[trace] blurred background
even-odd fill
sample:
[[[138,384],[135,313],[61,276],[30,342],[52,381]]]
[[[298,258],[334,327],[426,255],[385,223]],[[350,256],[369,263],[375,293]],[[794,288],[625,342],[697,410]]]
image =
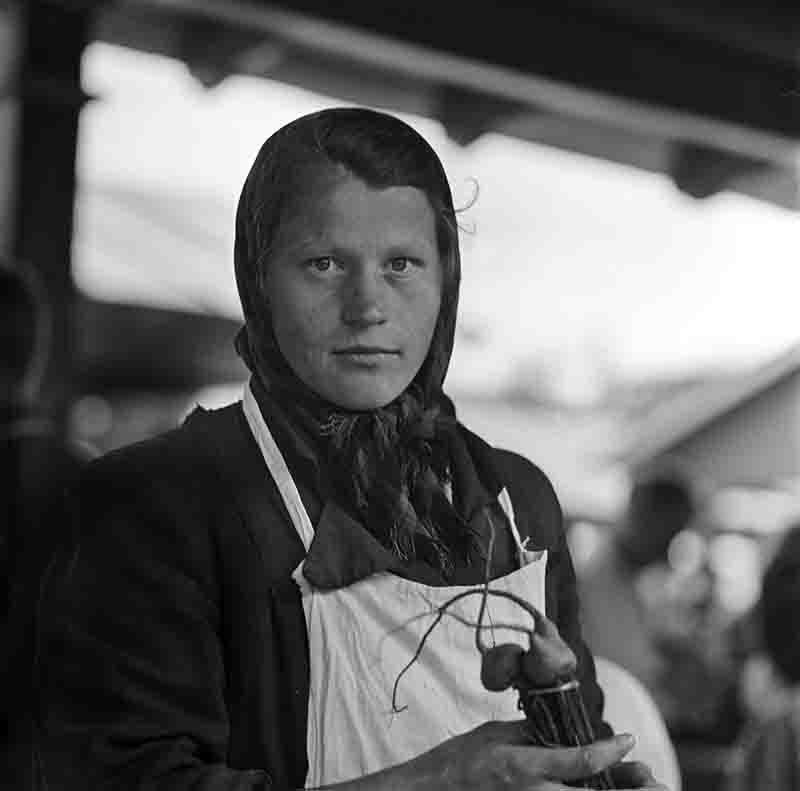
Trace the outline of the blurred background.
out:
[[[704,0],[614,0],[476,4],[437,2],[150,0],[4,1],[0,13],[0,256],[34,271],[42,284],[51,324],[35,406],[59,437],[90,457],[174,426],[198,403],[211,408],[239,397],[245,372],[232,347],[241,317],[231,265],[235,204],[246,173],[263,139],[296,115],[346,102],[395,111],[425,135],[444,161],[461,214],[463,273],[458,337],[447,385],[463,421],[491,441],[526,454],[551,476],[562,503],[579,578],[589,580],[614,536],[635,530],[647,545],[649,520],[630,505],[640,481],[679,477],[691,495],[690,513],[629,579],[660,654],[656,696],[676,745],[686,788],[716,789],[742,726],[768,700],[771,682],[750,625],[763,570],[785,529],[800,515],[800,16],[796,3],[765,0],[751,6]]]

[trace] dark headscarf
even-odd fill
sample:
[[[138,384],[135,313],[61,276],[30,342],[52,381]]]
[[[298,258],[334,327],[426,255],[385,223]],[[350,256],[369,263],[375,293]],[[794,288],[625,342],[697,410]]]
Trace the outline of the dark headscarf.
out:
[[[401,558],[424,560],[448,575],[455,561],[466,561],[475,541],[464,520],[453,510],[445,491],[450,482],[450,445],[455,439],[456,426],[454,408],[442,389],[453,346],[460,277],[460,258],[455,213],[447,177],[435,152],[415,130],[395,117],[365,109],[339,108],[303,116],[279,130],[263,144],[245,182],[236,214],[235,274],[246,321],[235,346],[264,393],[282,410],[289,423],[308,437],[316,451],[322,472],[323,498],[331,496],[383,544]],[[296,376],[279,349],[273,330],[265,273],[280,224],[320,179],[339,168],[377,189],[400,185],[418,188],[426,194],[435,213],[437,242],[444,272],[441,305],[429,352],[413,382],[389,405],[370,411],[350,411],[324,400]]]

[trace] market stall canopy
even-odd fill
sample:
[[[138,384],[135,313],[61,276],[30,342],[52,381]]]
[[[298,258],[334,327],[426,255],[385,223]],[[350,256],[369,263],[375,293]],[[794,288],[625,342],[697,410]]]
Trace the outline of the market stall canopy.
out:
[[[800,475],[800,345],[796,345],[767,363],[750,370],[698,384],[666,400],[652,412],[637,430],[632,430],[629,446],[619,457],[633,469],[642,470],[668,462],[680,465],[711,489],[730,487],[753,487],[798,490]]]
[[[183,59],[204,84],[212,86],[232,74],[248,74],[289,83],[345,100],[438,119],[454,139],[466,144],[491,130],[669,175],[679,189],[700,199],[730,188],[790,208],[799,208],[798,171],[800,144],[800,8],[795,1],[765,0],[758,4],[727,4],[714,0],[640,3],[633,0],[551,0],[521,4],[502,0],[492,5],[409,0],[374,3],[365,0],[269,2],[222,0],[120,0],[100,4],[95,33],[96,39]]]
[[[214,384],[244,382],[248,372],[234,350],[233,340],[242,322],[218,316],[171,309],[122,304],[79,297],[74,310],[75,336],[75,385],[80,392],[111,394],[151,391],[175,391],[190,392]]]

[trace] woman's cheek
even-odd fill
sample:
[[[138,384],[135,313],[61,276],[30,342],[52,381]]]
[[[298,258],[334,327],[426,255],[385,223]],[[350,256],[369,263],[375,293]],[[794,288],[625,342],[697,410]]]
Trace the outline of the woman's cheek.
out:
[[[310,374],[316,378],[323,376],[325,372],[326,362],[326,356],[321,349],[312,347],[307,350],[305,367]]]

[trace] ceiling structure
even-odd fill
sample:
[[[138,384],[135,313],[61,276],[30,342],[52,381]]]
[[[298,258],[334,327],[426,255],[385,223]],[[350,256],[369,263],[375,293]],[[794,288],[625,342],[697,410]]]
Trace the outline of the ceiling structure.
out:
[[[767,0],[750,6],[713,0],[661,0],[645,3],[634,0],[549,0],[540,2],[479,4],[410,0],[375,3],[364,0],[269,2],[225,0],[121,0],[100,3],[93,32],[96,39],[183,59],[200,81],[211,87],[232,74],[248,74],[281,81],[349,101],[438,119],[453,139],[466,145],[491,130],[669,175],[679,189],[700,199],[730,188],[792,209],[800,209],[800,7],[795,1]]]

